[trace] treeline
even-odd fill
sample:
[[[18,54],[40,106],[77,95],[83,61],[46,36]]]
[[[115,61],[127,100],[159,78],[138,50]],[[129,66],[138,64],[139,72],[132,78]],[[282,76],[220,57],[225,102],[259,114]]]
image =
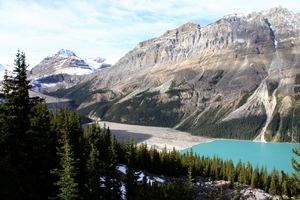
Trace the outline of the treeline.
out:
[[[107,126],[100,128],[97,122],[88,126],[86,132],[82,129],[79,113],[73,112],[65,108],[49,112],[43,99],[29,97],[28,91],[31,87],[26,76],[26,69],[25,54],[18,52],[15,62],[16,66],[12,74],[5,73],[2,91],[6,100],[0,106],[0,199],[8,200],[21,199],[61,199],[65,200],[80,199],[144,199],[195,199],[194,184],[199,176],[208,177],[216,180],[221,179],[230,181],[229,187],[233,188],[236,182],[263,189],[273,194],[293,196],[299,195],[299,176],[290,177],[286,174],[275,170],[269,175],[265,166],[259,170],[258,167],[253,168],[250,163],[246,165],[240,162],[235,167],[231,160],[225,161],[216,157],[212,158],[196,155],[192,152],[181,154],[174,149],[170,152],[165,148],[161,151],[143,144],[138,146],[133,139],[118,143]],[[161,174],[167,177],[172,177],[167,182],[150,184],[146,178],[138,182],[138,175],[143,170],[153,174]],[[125,164],[127,173],[123,174],[118,170],[119,164]],[[211,194],[211,199],[217,198],[215,194]],[[182,181],[176,177],[186,177]],[[298,163],[294,160],[295,170]],[[300,150],[295,152],[300,156]]]

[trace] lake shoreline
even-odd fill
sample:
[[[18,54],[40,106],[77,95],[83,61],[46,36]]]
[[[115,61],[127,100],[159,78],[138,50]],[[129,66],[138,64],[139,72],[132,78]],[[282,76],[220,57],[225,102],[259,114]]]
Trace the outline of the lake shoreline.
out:
[[[185,149],[190,148],[194,146],[202,143],[211,142],[215,140],[214,138],[208,138],[200,136],[194,136],[189,133],[176,130],[176,129],[164,127],[156,127],[150,126],[132,125],[112,122],[104,121],[99,121],[100,128],[103,128],[104,126],[109,127],[112,135],[115,135],[118,142],[121,142],[122,140],[127,141],[132,137],[136,140],[137,144],[146,143],[149,148],[154,147],[159,150],[161,150],[166,147],[168,151],[169,150],[173,150],[174,147],[176,151],[181,151]],[[84,129],[88,124],[83,125]]]
[[[190,133],[176,130],[176,129],[165,127],[146,126],[138,125],[134,125],[118,123],[114,122],[102,121],[97,121],[102,129],[105,124],[110,130],[112,135],[115,135],[118,142],[121,142],[122,140],[127,141],[132,137],[136,140],[137,144],[146,143],[150,149],[150,147],[154,147],[159,150],[162,150],[165,146],[169,150],[173,150],[173,146],[178,152],[191,148],[200,144],[207,143],[219,140],[245,141],[249,142],[262,143],[268,143],[281,144],[283,143],[271,142],[265,142],[253,140],[240,140],[236,139],[216,138],[211,138],[200,136],[191,135]],[[88,124],[83,124],[84,130]],[[300,144],[298,143],[286,143],[289,144]]]

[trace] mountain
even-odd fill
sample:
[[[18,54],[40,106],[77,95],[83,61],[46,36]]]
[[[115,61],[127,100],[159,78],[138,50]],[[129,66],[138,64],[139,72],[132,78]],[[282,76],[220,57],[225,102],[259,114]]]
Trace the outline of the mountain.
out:
[[[173,30],[166,31],[163,35],[138,43],[136,47],[119,60],[114,66],[92,74],[84,76],[79,84],[71,88],[56,91],[50,95],[73,99],[81,113],[90,117],[125,123],[173,127],[199,135],[213,137],[258,140],[263,141],[273,141],[300,142],[300,97],[300,14],[291,12],[281,7],[276,7],[266,11],[227,15],[214,23],[202,27],[198,24],[190,23],[185,24]]]
[[[4,78],[5,70],[12,71],[14,68],[14,66],[7,64],[0,64],[0,80],[1,82]]]
[[[69,87],[75,84],[81,80],[81,76],[93,73],[101,69],[112,66],[109,64],[105,63],[105,59],[100,57],[94,58],[85,58],[83,59],[79,57],[73,52],[66,49],[62,49],[55,54],[44,59],[37,65],[31,69],[29,73],[29,78],[34,81],[31,81],[36,91],[53,90],[64,87]]]

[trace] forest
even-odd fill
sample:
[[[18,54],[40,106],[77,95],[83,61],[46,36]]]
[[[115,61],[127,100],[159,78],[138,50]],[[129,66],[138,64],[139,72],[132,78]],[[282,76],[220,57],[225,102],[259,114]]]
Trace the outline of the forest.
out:
[[[291,163],[296,172],[291,175],[275,170],[268,174],[266,165],[260,169],[251,165],[240,162],[235,165],[231,160],[225,161],[216,157],[211,158],[197,155],[192,152],[182,154],[174,149],[168,152],[166,148],[160,151],[153,147],[149,147],[145,144],[137,145],[133,138],[127,141],[118,142],[108,127],[100,127],[96,122],[87,127],[87,131],[83,130],[79,113],[71,111],[66,108],[48,110],[44,99],[29,96],[30,84],[26,72],[27,66],[25,53],[17,51],[15,62],[15,68],[12,74],[6,72],[4,78],[2,92],[6,100],[0,105],[0,199],[6,200],[23,199],[60,199],[64,200],[87,199],[125,199],[129,200],[142,199],[197,199],[198,194],[195,189],[195,183],[201,181],[199,177],[205,177],[214,180],[224,180],[229,181],[228,188],[236,190],[235,199],[240,199],[240,190],[242,185],[248,185],[253,188],[260,188],[272,194],[282,197],[300,197],[300,165],[295,158],[291,158]],[[149,183],[146,179],[136,181],[140,172],[163,176],[169,181]],[[227,188],[217,186],[209,193],[209,199],[228,199],[222,191]],[[120,165],[125,165],[126,173],[124,174],[117,170]],[[296,156],[300,156],[300,148],[292,150]],[[121,188],[125,188],[123,192]]]

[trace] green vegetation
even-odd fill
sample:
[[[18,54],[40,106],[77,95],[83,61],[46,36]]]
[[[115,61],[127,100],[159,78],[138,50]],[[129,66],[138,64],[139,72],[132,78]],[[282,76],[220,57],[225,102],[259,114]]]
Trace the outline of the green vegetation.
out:
[[[174,149],[170,152],[165,148],[160,152],[154,147],[149,147],[145,144],[137,145],[133,138],[129,140],[118,143],[108,127],[101,127],[96,123],[91,124],[85,133],[82,128],[79,113],[73,112],[66,108],[62,108],[56,113],[50,113],[42,99],[29,97],[28,92],[30,86],[26,76],[25,54],[17,52],[16,67],[12,75],[5,74],[3,87],[2,91],[6,101],[0,105],[0,198],[4,200],[26,199],[83,199],[122,199],[121,184],[126,187],[126,199],[194,199],[199,194],[195,192],[195,182],[199,176],[218,180],[222,179],[230,181],[229,188],[234,188],[235,182],[238,186],[236,191],[240,190],[239,184],[245,184],[261,188],[270,193],[282,196],[299,197],[299,163],[292,157],[292,165],[296,172],[291,177],[283,172],[279,173],[275,168],[271,174],[267,174],[267,167],[253,168],[251,164],[237,163],[236,168],[231,160],[224,161],[216,157],[211,158],[197,155],[192,152],[181,154]],[[138,182],[137,175],[142,171],[153,174],[159,174],[170,178],[164,183],[155,182],[151,185],[145,178]],[[223,197],[223,187],[214,186],[208,196],[212,199]],[[155,94],[146,92],[140,95],[138,103],[145,102],[151,104]],[[126,165],[126,175],[116,169],[121,164]],[[292,150],[296,155],[300,157],[300,148]],[[239,198],[239,192],[234,198]],[[129,106],[135,105],[130,101]]]
[[[55,146],[52,145],[55,140],[55,136],[51,134],[49,118],[50,117],[45,104],[43,100],[36,97],[29,97],[29,90],[31,87],[27,78],[27,67],[25,54],[18,51],[16,55],[15,63],[15,67],[11,75],[5,72],[2,91],[6,101],[0,105],[0,195],[0,199],[47,199],[46,193],[52,190],[53,186],[51,182],[53,178],[49,171],[54,167],[57,160],[53,156],[55,153]]]
[[[159,93],[157,92],[144,92],[137,95],[131,99],[129,99],[120,103],[115,104],[111,106],[104,117],[105,120],[119,122],[125,122],[131,124],[150,125],[155,126],[170,127],[174,126],[179,122],[181,118],[181,114],[174,110],[180,107],[180,101],[179,99],[172,101],[164,103],[158,101],[158,97]]]
[[[295,107],[293,110],[292,128],[293,132],[292,130],[293,135],[293,137],[292,135],[294,141],[299,142],[300,142],[300,122],[299,124],[300,118],[300,109],[299,107]]]
[[[89,106],[82,108],[79,110],[81,115],[83,116],[87,116],[91,113],[90,112],[96,113],[97,117],[101,117],[99,118],[104,119],[104,117],[108,111],[117,101],[118,100],[114,100],[114,101],[107,102],[103,102],[95,103]]]
[[[243,105],[247,102],[248,99],[253,93],[257,88],[259,86],[256,86],[253,90],[249,91],[245,91],[243,92],[243,96],[237,105],[237,108],[241,107]]]
[[[49,95],[61,98],[65,98],[73,100],[75,103],[75,107],[78,107],[81,103],[88,102],[86,103],[91,102],[94,94],[99,94],[107,92],[104,90],[99,89],[99,90],[90,91],[90,85],[93,80],[90,80],[92,81],[82,83],[78,85],[74,86],[70,88],[64,89],[59,89],[53,92],[47,94]]]
[[[61,98],[68,98],[75,101],[75,103],[76,107],[80,105],[83,102],[87,100],[89,91],[89,82],[85,82],[85,83],[80,84],[70,88],[64,89],[58,89],[57,91],[47,94],[49,95]]]
[[[294,106],[293,110],[290,110],[288,114],[282,115],[278,112],[274,114],[272,119],[268,127],[267,128],[268,131],[266,135],[267,141],[271,141],[274,137],[281,142],[300,142],[299,138],[300,134],[299,132],[300,128],[299,123],[296,122],[300,119],[300,115],[299,113],[300,109],[295,106]],[[277,138],[277,134],[279,134],[280,138]]]
[[[182,124],[178,129],[183,131],[187,131],[195,135],[206,136],[206,137],[225,138],[233,139],[250,140],[255,138],[260,131],[264,124],[266,119],[266,115],[254,116],[249,116],[245,118],[241,118],[233,119],[226,121],[218,121],[227,114],[231,107],[223,108],[217,107],[217,108],[209,110],[202,114],[202,116],[198,119],[196,124],[194,124],[194,119],[191,119]],[[200,113],[196,114],[199,115]]]
[[[263,126],[266,119],[265,115],[261,116],[250,116],[246,118],[233,119],[228,121],[224,121],[216,124],[213,124],[207,123],[195,128],[193,128],[189,131],[193,134],[210,137],[223,138],[237,139],[244,140],[250,140],[255,138]]]
[[[293,157],[292,157],[291,161],[293,169],[296,171],[293,173],[291,178],[292,184],[293,189],[297,195],[296,194],[296,198],[300,198],[300,163],[296,161],[298,160]],[[293,152],[296,156],[300,157],[300,146],[297,148],[295,148],[292,150]]]
[[[276,134],[280,127],[280,113],[276,113],[273,117],[270,123],[269,128],[269,129],[271,132],[270,138],[273,138]]]

